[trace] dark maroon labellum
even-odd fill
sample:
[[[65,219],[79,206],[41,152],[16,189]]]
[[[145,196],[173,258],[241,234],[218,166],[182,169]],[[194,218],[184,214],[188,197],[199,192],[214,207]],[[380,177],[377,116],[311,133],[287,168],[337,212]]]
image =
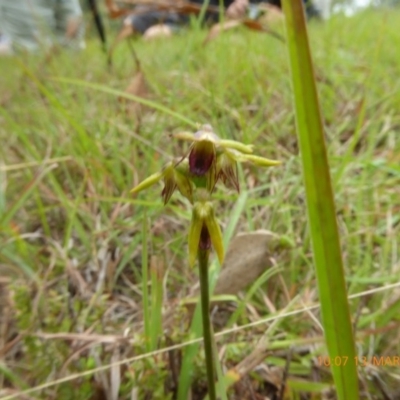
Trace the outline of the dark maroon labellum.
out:
[[[215,157],[213,145],[209,142],[201,143],[201,142],[195,144],[192,150],[189,155],[189,168],[191,173],[197,176],[202,176],[206,174],[212,165],[214,161]]]
[[[203,250],[207,250],[211,249],[211,239],[206,225],[204,224],[203,224],[200,236],[199,247],[199,249]]]

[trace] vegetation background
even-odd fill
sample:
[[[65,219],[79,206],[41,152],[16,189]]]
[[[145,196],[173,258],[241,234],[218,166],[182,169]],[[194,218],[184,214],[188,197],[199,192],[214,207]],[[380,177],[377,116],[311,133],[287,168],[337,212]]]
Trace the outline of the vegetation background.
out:
[[[235,234],[267,229],[275,234],[268,245],[267,268],[259,278],[234,293],[220,295],[213,316],[222,366],[228,369],[251,359],[255,349],[266,353],[256,369],[232,386],[230,398],[247,399],[277,396],[287,374],[285,397],[289,399],[328,398],[332,382],[329,365],[326,355],[317,307],[318,300],[305,209],[305,198],[296,136],[286,46],[268,34],[242,29],[223,33],[204,46],[206,32],[193,30],[168,39],[149,42],[136,41],[133,46],[142,66],[139,72],[126,43],[116,49],[113,70],[108,69],[98,42],[89,39],[86,51],[0,59],[0,346],[0,398],[69,399],[167,399],[176,396],[182,350],[193,336],[190,326],[192,305],[196,300],[197,271],[188,269],[186,243],[190,207],[178,197],[164,209],[158,188],[132,199],[128,191],[143,178],[160,169],[170,155],[184,152],[188,148],[170,138],[171,133],[194,129],[190,122],[210,123],[221,136],[255,144],[258,154],[284,162],[282,167],[260,172],[251,166],[241,169],[242,191],[239,197],[231,191],[219,190],[220,207],[218,217],[228,240]],[[400,365],[399,308],[400,144],[399,9],[366,10],[348,19],[339,14],[324,22],[308,24],[326,133],[349,294],[355,296],[350,303],[358,340],[359,370],[363,399],[399,399]],[[193,375],[188,377],[193,399],[204,398],[205,374],[201,352],[192,358]],[[121,98],[130,82],[133,93],[152,102],[146,106]],[[143,319],[152,320],[151,343],[143,337]],[[149,291],[148,308],[143,314],[143,292]],[[258,244],[254,241],[243,253],[255,252]],[[149,350],[168,349],[155,354],[146,355]],[[28,395],[18,394],[42,384]],[[289,353],[291,361],[287,372],[285,365]],[[157,330],[162,319],[164,334]]]

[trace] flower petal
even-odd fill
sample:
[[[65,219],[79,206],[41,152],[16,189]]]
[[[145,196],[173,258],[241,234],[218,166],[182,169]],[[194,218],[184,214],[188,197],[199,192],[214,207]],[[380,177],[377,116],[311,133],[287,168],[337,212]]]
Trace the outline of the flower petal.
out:
[[[161,194],[164,200],[164,205],[167,204],[171,197],[177,186],[177,184],[175,180],[175,174],[174,167],[173,163],[169,163],[164,169],[163,171],[164,179],[164,185],[165,185]]]
[[[175,172],[175,181],[177,186],[180,193],[185,197],[192,203],[193,203],[193,186],[192,182],[189,178],[189,177],[184,174],[181,171],[177,170]]]
[[[217,254],[220,263],[222,266],[224,259],[224,251],[222,235],[221,230],[217,221],[215,217],[214,211],[211,203],[209,203],[210,207],[205,219],[205,223],[207,227],[211,240],[211,242]]]
[[[189,267],[193,267],[196,261],[197,256],[198,252],[201,234],[203,226],[203,219],[200,214],[198,208],[199,203],[196,203],[193,208],[191,222],[189,230],[188,240],[189,256]]]
[[[174,191],[176,190],[177,186],[175,183],[169,183],[165,185],[161,193],[162,199],[163,197],[164,205],[165,205],[168,203]]]
[[[233,155],[231,155],[229,151],[225,150],[217,156],[217,179],[221,178],[226,187],[235,189],[238,193],[240,191],[238,173],[237,163]]]
[[[178,161],[175,165],[175,181],[181,194],[185,197],[193,204],[193,183],[191,179],[191,175],[189,169],[189,163],[186,157],[185,159],[178,160]]]

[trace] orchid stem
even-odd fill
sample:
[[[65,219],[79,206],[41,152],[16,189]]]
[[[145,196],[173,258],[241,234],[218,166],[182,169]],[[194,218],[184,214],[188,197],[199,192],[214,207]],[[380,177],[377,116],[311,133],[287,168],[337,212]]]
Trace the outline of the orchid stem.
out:
[[[200,280],[201,304],[203,327],[203,336],[207,375],[208,387],[208,394],[209,400],[216,400],[215,370],[215,367],[213,353],[211,321],[209,312],[210,304],[209,292],[208,275],[208,270],[209,250],[198,249],[199,272]]]

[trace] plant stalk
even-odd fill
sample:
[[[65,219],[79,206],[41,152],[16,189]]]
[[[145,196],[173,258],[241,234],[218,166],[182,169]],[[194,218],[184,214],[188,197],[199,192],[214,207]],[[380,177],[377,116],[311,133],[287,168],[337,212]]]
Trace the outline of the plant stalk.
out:
[[[203,328],[203,336],[207,375],[209,400],[216,400],[215,370],[214,357],[213,358],[212,331],[209,311],[210,305],[209,291],[208,276],[208,270],[209,250],[199,248],[198,251],[199,273],[200,281],[201,305]]]

